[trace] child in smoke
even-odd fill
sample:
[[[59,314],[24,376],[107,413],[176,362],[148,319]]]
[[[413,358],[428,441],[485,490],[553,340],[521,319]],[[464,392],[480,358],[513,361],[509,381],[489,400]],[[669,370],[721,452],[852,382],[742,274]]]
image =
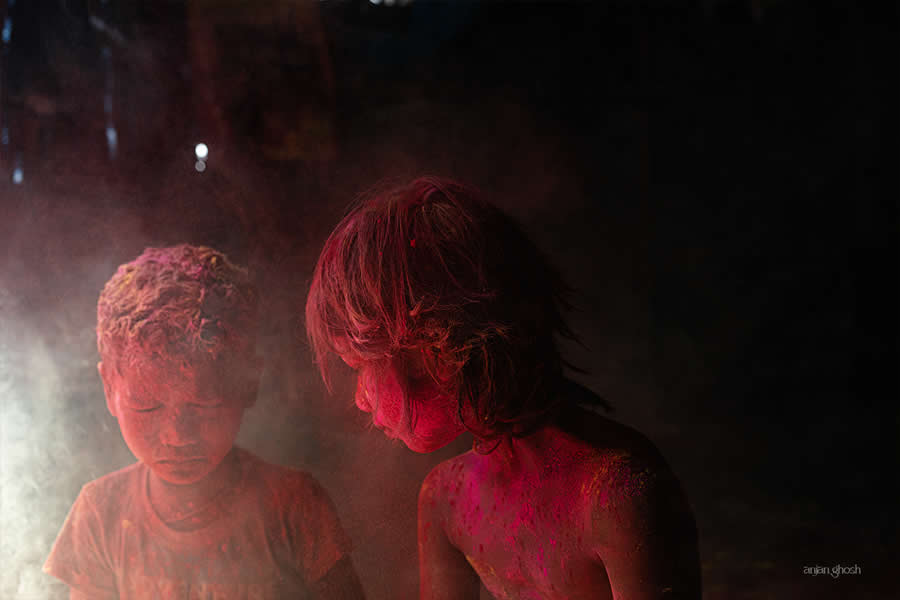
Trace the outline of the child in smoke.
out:
[[[306,472],[269,464],[233,444],[245,410],[255,402],[262,364],[254,353],[258,295],[245,270],[232,264],[223,254],[209,248],[183,245],[167,248],[148,248],[135,260],[120,267],[101,292],[98,307],[99,370],[109,411],[117,420],[126,443],[139,462],[84,485],[43,569],[68,584],[72,599],[207,598],[211,599],[362,598],[359,582],[349,557],[351,544],[324,489]]]
[[[563,317],[565,288],[556,272],[514,222],[472,190],[449,180],[422,178],[400,187],[375,191],[359,200],[328,238],[315,270],[306,306],[306,324],[319,368],[329,388],[329,356],[337,356],[358,372],[355,402],[361,410],[372,413],[374,425],[418,453],[438,450],[467,430],[475,434],[474,450],[439,464],[427,477],[420,490],[418,524],[421,599],[478,599],[480,582],[498,599],[599,599],[700,598],[700,575],[695,522],[680,485],[655,447],[644,436],[589,409],[604,405],[603,400],[566,378],[554,333],[574,338]]]

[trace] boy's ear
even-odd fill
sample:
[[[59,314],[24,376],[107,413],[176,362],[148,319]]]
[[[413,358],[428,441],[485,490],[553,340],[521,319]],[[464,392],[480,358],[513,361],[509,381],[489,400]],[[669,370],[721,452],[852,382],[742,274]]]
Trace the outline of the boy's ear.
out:
[[[112,382],[112,373],[110,372],[110,368],[101,361],[97,363],[97,368],[102,381],[108,410],[113,417],[117,418],[114,399],[114,392]]]

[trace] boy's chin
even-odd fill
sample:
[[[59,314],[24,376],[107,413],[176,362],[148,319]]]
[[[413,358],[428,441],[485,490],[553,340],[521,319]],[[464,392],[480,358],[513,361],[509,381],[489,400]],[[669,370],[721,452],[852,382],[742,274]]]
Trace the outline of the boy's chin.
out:
[[[215,467],[205,460],[192,460],[177,463],[173,462],[157,462],[151,466],[151,470],[156,477],[170,484],[177,485],[188,485],[200,482],[209,476]]]
[[[414,452],[422,454],[427,454],[438,450],[450,444],[455,438],[444,440],[424,440],[416,438],[411,439],[405,438],[401,438],[407,448]]]

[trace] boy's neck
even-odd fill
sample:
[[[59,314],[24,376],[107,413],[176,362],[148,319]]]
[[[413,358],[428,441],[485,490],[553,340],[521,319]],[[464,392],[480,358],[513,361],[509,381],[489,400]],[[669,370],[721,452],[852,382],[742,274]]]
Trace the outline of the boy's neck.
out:
[[[529,435],[520,438],[509,436],[502,439],[494,451],[486,456],[506,473],[516,474],[537,473],[555,465],[573,453],[581,450],[585,440],[581,429],[588,427],[598,428],[601,423],[598,416],[590,413],[579,407],[569,407],[560,411],[555,420],[538,429]]]
[[[511,475],[540,472],[546,464],[546,455],[555,451],[552,449],[560,444],[562,432],[553,425],[546,425],[526,437],[517,438],[512,436],[504,437],[493,451],[486,455],[490,461],[494,463],[504,472]]]
[[[151,471],[149,486],[149,498],[151,505],[164,522],[174,522],[185,519],[194,514],[200,514],[227,489],[236,486],[239,475],[238,462],[233,448],[215,470],[202,480],[191,484],[173,484],[158,477]]]

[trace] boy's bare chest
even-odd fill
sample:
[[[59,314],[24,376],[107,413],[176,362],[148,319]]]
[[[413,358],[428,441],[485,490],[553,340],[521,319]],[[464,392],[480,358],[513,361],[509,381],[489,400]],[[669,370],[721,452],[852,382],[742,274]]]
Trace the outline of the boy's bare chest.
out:
[[[451,540],[464,554],[485,585],[498,600],[505,598],[603,598],[609,587],[602,564],[590,558],[585,502],[577,473],[568,472],[565,476],[543,473],[541,477],[521,478],[498,482],[471,477],[450,491],[447,532]]]

